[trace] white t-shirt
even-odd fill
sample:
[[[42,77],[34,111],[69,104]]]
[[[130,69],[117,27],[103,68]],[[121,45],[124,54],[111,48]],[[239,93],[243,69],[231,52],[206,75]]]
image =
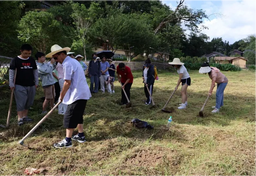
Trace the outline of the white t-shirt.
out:
[[[77,60],[70,58],[72,57],[67,56],[63,62],[62,64],[63,66],[64,76],[64,80],[71,80],[71,84],[63,100],[63,103],[66,104],[71,104],[76,101],[79,100],[86,100],[90,99],[91,95],[89,87],[87,83],[86,78],[84,75],[84,73],[83,69],[80,64]]]
[[[145,84],[147,81],[147,73],[149,68],[145,67],[143,72],[144,80]]]
[[[190,76],[187,70],[184,65],[180,65],[182,66],[178,69],[177,68],[177,73],[180,74],[182,73],[183,74],[182,79],[186,79],[190,77]]]

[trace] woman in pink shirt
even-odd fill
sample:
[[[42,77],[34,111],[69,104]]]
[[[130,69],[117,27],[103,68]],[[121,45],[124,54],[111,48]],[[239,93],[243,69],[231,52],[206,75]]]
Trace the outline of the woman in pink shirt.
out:
[[[216,106],[212,107],[215,109],[211,112],[214,113],[218,113],[221,106],[222,108],[223,104],[224,91],[228,82],[228,80],[225,75],[220,72],[220,70],[214,67],[210,67],[209,63],[205,62],[206,63],[203,63],[199,71],[199,73],[208,73],[209,76],[212,81],[212,83],[209,92],[210,97],[212,94],[212,92],[215,86],[215,83],[217,83],[216,100]]]

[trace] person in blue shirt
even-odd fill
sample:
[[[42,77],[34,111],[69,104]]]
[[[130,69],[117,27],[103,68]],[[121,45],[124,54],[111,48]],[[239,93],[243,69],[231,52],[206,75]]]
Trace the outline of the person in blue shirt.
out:
[[[106,58],[107,57],[103,56],[101,62],[101,69],[100,84],[102,93],[105,93],[105,89],[110,93],[111,93],[111,91],[110,84],[107,84],[105,88],[105,85],[105,84],[109,76],[109,74],[108,70],[110,65],[109,64],[106,60]]]

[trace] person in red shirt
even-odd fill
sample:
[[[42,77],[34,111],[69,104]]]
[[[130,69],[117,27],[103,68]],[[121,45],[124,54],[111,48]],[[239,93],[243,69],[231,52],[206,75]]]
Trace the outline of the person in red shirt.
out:
[[[122,89],[124,89],[127,95],[129,100],[130,100],[130,91],[133,81],[133,76],[130,68],[123,63],[119,63],[119,66],[118,64],[117,69],[118,81],[121,82],[122,86]],[[122,90],[122,94],[121,105],[125,104],[129,103],[128,102],[123,91]]]

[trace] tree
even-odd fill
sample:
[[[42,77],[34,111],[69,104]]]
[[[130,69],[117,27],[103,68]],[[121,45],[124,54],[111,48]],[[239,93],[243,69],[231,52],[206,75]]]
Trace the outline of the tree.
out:
[[[35,12],[37,11],[28,11],[22,18],[19,23],[18,34],[19,32],[18,37],[21,41],[30,43],[33,47],[37,49],[37,50],[45,53],[50,46],[54,43],[58,43],[59,39],[62,35],[60,26],[61,24],[56,20],[54,18],[53,14],[50,13],[45,11]]]
[[[16,1],[1,1],[0,4],[1,9],[0,14],[0,50],[2,55],[11,55],[15,53],[19,52],[20,44],[19,40],[17,38],[17,33],[18,23],[21,16],[22,8],[24,7],[24,3]]]
[[[200,10],[194,11],[183,4],[185,0],[180,0],[179,3],[174,11],[171,11],[162,21],[155,30],[154,32],[156,33],[158,32],[168,24],[176,25],[182,22],[184,22],[184,25],[189,28],[192,32],[199,32],[199,28],[198,25],[202,23],[204,18],[207,18],[207,16],[203,10]],[[202,27],[206,28],[207,27],[202,26]]]
[[[244,53],[244,57],[248,59],[247,65],[248,64],[255,64],[255,53],[256,55],[255,46],[256,46],[255,43],[255,37],[256,39],[255,35],[250,35],[252,36],[249,36],[245,39],[244,40],[248,43],[244,50],[243,49]]]
[[[101,10],[98,3],[93,3],[95,2],[91,3],[89,8],[85,8],[87,7],[83,4],[75,3],[70,4],[72,5],[73,12],[71,16],[73,18],[75,27],[76,29],[76,37],[74,41],[73,42],[72,46],[79,47],[80,45],[83,49],[84,56],[86,62],[86,47],[88,43],[88,38],[87,34],[91,25],[99,16],[97,12]]]

